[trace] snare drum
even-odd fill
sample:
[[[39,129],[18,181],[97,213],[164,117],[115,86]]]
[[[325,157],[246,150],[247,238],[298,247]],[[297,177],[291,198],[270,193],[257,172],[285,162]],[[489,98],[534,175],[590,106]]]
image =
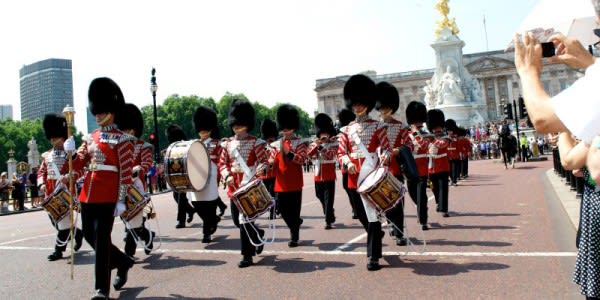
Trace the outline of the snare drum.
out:
[[[139,213],[143,211],[146,204],[150,201],[150,197],[148,194],[144,193],[136,188],[135,185],[131,185],[128,190],[127,196],[125,202],[126,210],[120,215],[125,221],[129,221],[135,217]]]
[[[274,202],[261,179],[255,179],[234,192],[231,199],[240,211],[250,220],[252,220],[266,212],[273,206]]]
[[[385,212],[396,206],[397,203],[403,198],[406,191],[402,183],[397,180],[386,168],[378,168],[369,174],[362,182],[357,190],[357,192],[363,196],[367,200],[380,212]]]
[[[172,143],[167,149],[165,156],[165,176],[168,183],[175,192],[179,192],[200,191],[205,187],[208,181],[210,173],[210,156],[203,143],[198,140],[193,140],[189,141],[183,141]]]
[[[73,207],[74,211],[79,211],[79,202],[74,199],[71,194],[65,186],[61,185],[62,186],[56,188],[49,196],[45,198],[41,205],[48,213],[55,223],[57,223],[69,215],[69,204],[74,200]]]

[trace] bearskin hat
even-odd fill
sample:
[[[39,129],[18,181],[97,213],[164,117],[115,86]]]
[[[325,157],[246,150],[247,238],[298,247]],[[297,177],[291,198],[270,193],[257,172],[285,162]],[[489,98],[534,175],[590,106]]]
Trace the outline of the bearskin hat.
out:
[[[344,108],[338,114],[338,118],[340,127],[342,127],[347,126],[350,122],[354,121],[356,117],[354,113],[350,109]]]
[[[176,124],[172,124],[167,127],[167,128],[165,133],[167,137],[169,144],[180,141],[182,141],[186,140],[186,137],[184,132],[182,128]]]
[[[454,132],[456,135],[458,132],[458,128],[456,123],[455,120],[451,119],[447,119],[445,122],[445,126],[447,130]]]
[[[465,128],[459,127],[458,126],[456,132],[457,136],[461,136],[462,137],[466,136],[468,131]]]
[[[376,85],[377,90],[376,97],[377,95],[375,109],[387,108],[386,107],[391,109],[393,114],[398,110],[400,98],[399,97],[398,91],[394,86],[387,82],[381,82]]]
[[[353,104],[362,104],[366,106],[369,113],[374,107],[376,102],[376,97],[377,89],[375,84],[370,78],[365,75],[361,74],[350,76],[349,80],[345,84],[343,93],[344,93],[345,104],[347,108],[351,109]]]
[[[251,103],[246,100],[242,99],[235,99],[231,104],[229,109],[228,120],[228,124],[230,128],[235,125],[248,126],[248,133],[254,128],[255,118],[255,111]]]
[[[264,119],[261,124],[260,130],[261,132],[262,139],[266,140],[270,138],[277,138],[278,134],[277,126],[275,122],[270,119]]]
[[[319,113],[315,118],[314,122],[316,129],[316,136],[319,137],[322,133],[326,133],[330,135],[330,136],[335,135],[335,128],[332,120],[328,115],[323,113]]]
[[[427,112],[427,127],[430,132],[432,132],[434,128],[440,127],[444,128],[445,124],[445,118],[444,114],[441,110],[437,109],[432,109]]]
[[[193,123],[197,133],[204,130],[213,131],[217,126],[217,115],[215,111],[211,108],[207,106],[199,106],[196,110],[193,116]]]
[[[67,129],[67,123],[65,117],[53,114],[49,114],[44,116],[43,123],[43,127],[46,137],[49,141],[52,138],[57,138],[61,137],[67,139],[68,130]]]
[[[298,130],[300,123],[298,110],[292,105],[288,104],[284,104],[277,108],[276,119],[278,130],[289,129]]]
[[[122,107],[125,103],[124,97],[120,88],[112,79],[105,77],[101,77],[93,80],[90,84],[88,93],[89,107],[92,114],[95,115],[102,113],[115,113],[121,110]]]
[[[425,122],[427,121],[427,110],[425,104],[422,103],[417,101],[411,101],[407,106],[405,112],[407,123],[410,124]]]
[[[116,115],[115,122],[118,126],[120,130],[127,130],[132,129],[135,131],[134,134],[137,138],[140,138],[143,132],[144,125],[143,122],[143,117],[141,112],[137,106],[131,103],[125,103],[122,108]]]

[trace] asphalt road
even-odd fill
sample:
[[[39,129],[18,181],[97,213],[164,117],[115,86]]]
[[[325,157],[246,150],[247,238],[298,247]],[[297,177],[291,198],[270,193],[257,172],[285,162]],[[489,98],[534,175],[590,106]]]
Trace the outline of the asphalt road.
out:
[[[185,229],[175,229],[176,206],[170,193],[153,196],[153,201],[158,213],[158,222],[151,221],[149,225],[159,233],[155,251],[148,256],[138,249],[136,264],[129,274],[129,280],[122,291],[111,291],[111,298],[131,299],[428,299],[581,299],[578,288],[571,280],[576,252],[574,245],[575,230],[566,215],[545,176],[552,162],[533,162],[517,165],[517,169],[504,170],[503,165],[489,161],[475,161],[470,164],[470,177],[450,189],[450,218],[444,218],[435,211],[434,201],[430,200],[429,211],[430,231],[421,231],[416,220],[415,207],[409,199],[406,203],[406,231],[413,245],[398,247],[386,233],[383,250],[382,270],[370,273],[366,268],[366,234],[358,221],[352,219],[347,198],[338,179],[335,202],[337,221],[332,230],[324,230],[324,219],[320,204],[314,195],[314,185],[310,174],[305,174],[304,182],[302,215],[304,219],[300,235],[300,247],[288,249],[289,232],[281,219],[276,220],[275,243],[267,245],[252,267],[239,270],[239,231],[233,225],[228,211],[220,224],[213,243],[203,245],[201,221],[198,215]],[[70,262],[67,258],[50,263],[45,257],[53,251],[55,232],[44,210],[0,217],[0,299],[87,299],[93,292],[93,253],[86,243],[75,256],[74,280],[70,279]],[[122,248],[123,225],[120,220],[115,222],[112,241]],[[265,227],[269,221],[263,218],[258,223]]]

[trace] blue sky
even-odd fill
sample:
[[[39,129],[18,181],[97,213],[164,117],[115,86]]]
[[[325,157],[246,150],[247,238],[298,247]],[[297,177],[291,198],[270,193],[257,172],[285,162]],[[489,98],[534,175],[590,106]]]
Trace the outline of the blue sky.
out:
[[[0,58],[0,80],[3,90],[0,94],[0,104],[13,104],[15,118],[20,118],[18,70],[24,65],[48,58],[68,58],[73,60],[74,91],[77,127],[83,127],[89,82],[95,77],[106,76],[113,78],[121,87],[127,100],[141,107],[152,103],[149,87],[151,67],[156,67],[159,88],[157,100],[160,104],[168,95],[175,94],[219,98],[227,91],[246,94],[252,100],[270,106],[278,102],[295,103],[311,113],[316,107],[315,80],[373,70],[380,74],[431,68],[435,63],[431,44],[434,40],[435,21],[441,17],[434,8],[435,0],[370,0],[239,1],[235,0],[213,1],[122,1],[108,0],[100,2],[74,1],[43,1],[23,0],[0,3],[0,24],[3,49]],[[460,30],[459,37],[466,42],[464,54],[504,48],[538,0],[450,0],[450,16],[455,18]],[[483,24],[484,14],[487,22],[487,48]]]

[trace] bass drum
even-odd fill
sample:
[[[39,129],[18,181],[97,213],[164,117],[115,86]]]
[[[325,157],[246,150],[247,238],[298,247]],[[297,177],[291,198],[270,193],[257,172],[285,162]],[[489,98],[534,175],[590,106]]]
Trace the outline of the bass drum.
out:
[[[165,176],[167,182],[175,192],[184,192],[199,191],[203,189],[206,185],[210,176],[210,156],[204,144],[198,140],[192,140],[188,141],[181,141],[172,143],[167,149],[165,156]]]

